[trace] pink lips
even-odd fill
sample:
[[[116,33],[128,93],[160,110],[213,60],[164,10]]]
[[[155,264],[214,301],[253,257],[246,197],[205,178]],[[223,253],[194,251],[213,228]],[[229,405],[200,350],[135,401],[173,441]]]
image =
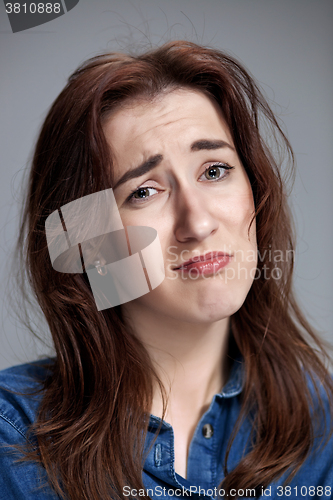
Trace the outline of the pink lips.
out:
[[[227,265],[231,261],[232,257],[231,255],[221,252],[211,252],[200,256],[196,256],[192,259],[183,263],[180,267],[174,270],[194,274],[190,272],[192,269],[196,269],[195,275],[200,275],[215,274],[219,270]]]

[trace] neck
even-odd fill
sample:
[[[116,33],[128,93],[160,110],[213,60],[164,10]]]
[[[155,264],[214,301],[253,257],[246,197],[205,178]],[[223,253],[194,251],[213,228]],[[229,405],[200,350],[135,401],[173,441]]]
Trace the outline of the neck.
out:
[[[136,308],[133,301],[126,310],[125,315],[130,318],[130,324],[134,332],[143,343],[149,354],[156,372],[165,389],[168,399],[167,410],[163,418],[172,425],[181,416],[186,418],[188,416],[197,421],[208,408],[214,394],[220,392],[226,381],[228,370],[227,357],[229,322],[229,317],[212,323],[187,323],[178,321],[173,318],[155,315],[149,310],[142,307]],[[159,417],[163,415],[163,407],[162,398],[159,386],[155,382],[151,413]]]

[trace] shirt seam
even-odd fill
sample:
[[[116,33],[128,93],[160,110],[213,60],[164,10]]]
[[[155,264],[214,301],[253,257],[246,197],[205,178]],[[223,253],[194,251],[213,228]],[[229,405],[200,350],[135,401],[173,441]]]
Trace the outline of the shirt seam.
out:
[[[8,417],[1,411],[0,412],[0,417],[19,433],[29,444],[35,448],[35,445],[31,442],[23,431]]]

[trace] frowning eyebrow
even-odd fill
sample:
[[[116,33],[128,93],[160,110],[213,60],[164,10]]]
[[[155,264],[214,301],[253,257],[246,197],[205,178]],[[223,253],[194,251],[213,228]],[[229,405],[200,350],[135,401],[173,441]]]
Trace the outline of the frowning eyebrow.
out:
[[[134,178],[140,177],[155,168],[161,163],[163,159],[163,155],[157,154],[150,157],[138,166],[132,169],[127,171],[116,183],[113,189],[115,189],[122,184]],[[213,140],[201,139],[203,140],[198,140],[192,143],[190,147],[190,152],[195,152],[203,150],[215,150],[224,148],[228,148],[235,152],[234,146],[233,147],[225,141],[221,140]]]
[[[224,148],[228,148],[232,150],[233,151],[235,151],[234,147],[233,147],[228,143],[226,141],[220,140],[208,140],[204,139],[202,140],[198,140],[191,144],[191,151],[210,150],[214,150]]]
[[[129,170],[118,180],[113,188],[114,189],[120,185],[134,178],[139,177],[143,175],[156,167],[160,164],[163,159],[163,155],[158,154],[157,155],[151,156],[137,167],[133,169]]]

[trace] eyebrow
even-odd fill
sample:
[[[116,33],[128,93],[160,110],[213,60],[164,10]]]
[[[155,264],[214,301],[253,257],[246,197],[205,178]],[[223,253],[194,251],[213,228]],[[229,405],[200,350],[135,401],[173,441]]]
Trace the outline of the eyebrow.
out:
[[[159,154],[155,154],[157,155],[150,156],[147,160],[143,161],[140,165],[134,168],[127,171],[116,183],[113,189],[115,189],[122,184],[134,178],[140,177],[155,168],[161,163],[163,159],[163,155]],[[221,140],[213,140],[201,139],[203,140],[198,140],[192,143],[190,147],[190,152],[195,152],[203,150],[215,150],[224,148],[228,148],[235,152],[235,148],[225,141]]]
[[[191,151],[210,150],[214,150],[218,149],[227,148],[232,149],[230,150],[235,151],[235,148],[225,141],[221,140],[208,140],[204,139],[202,140],[198,140],[191,144]]]

